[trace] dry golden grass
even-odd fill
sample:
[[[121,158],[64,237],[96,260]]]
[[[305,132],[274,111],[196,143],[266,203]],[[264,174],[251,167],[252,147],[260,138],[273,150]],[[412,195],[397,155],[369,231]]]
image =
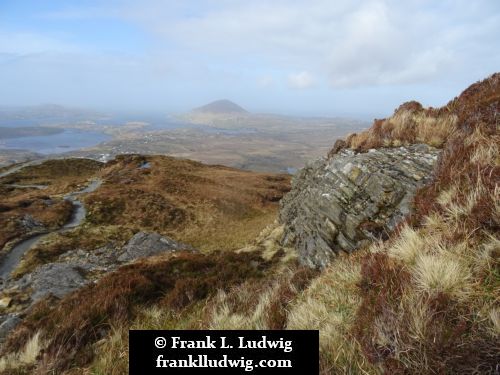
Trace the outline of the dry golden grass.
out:
[[[82,288],[58,301],[47,299],[41,301],[29,310],[24,320],[9,337],[7,341],[2,347],[2,356],[6,358],[10,356],[19,357],[32,338],[35,329],[40,331],[40,338],[46,343],[42,357],[38,364],[36,373],[62,373],[68,370],[87,366],[93,361],[95,344],[108,337],[111,327],[129,327],[137,316],[148,316],[140,309],[156,305],[167,311],[183,312],[187,309],[195,309],[196,305],[216,294],[217,290],[227,290],[244,282],[259,281],[274,263],[263,260],[257,253],[248,253],[236,254],[231,252],[204,254],[179,252],[174,254],[148,258],[123,267],[105,276],[96,283]],[[155,321],[149,317],[149,322]]]
[[[464,299],[467,297],[471,275],[465,267],[458,261],[451,257],[428,255],[418,258],[413,270],[415,286],[422,293],[433,294],[444,293],[457,299]]]
[[[88,222],[93,225],[109,224],[127,226],[152,231],[156,231],[192,245],[204,251],[237,249],[253,240],[263,228],[274,221],[278,208],[278,201],[289,188],[290,178],[286,175],[282,175],[246,172],[220,166],[209,166],[191,161],[158,156],[146,158],[152,164],[150,170],[137,168],[146,159],[139,156],[123,156],[103,170],[103,177],[106,182],[100,189],[86,197],[85,202],[89,208]]]
[[[353,149],[362,150],[367,150],[371,148],[386,147],[397,147],[417,143],[424,143],[434,147],[442,147],[446,140],[455,132],[457,120],[457,115],[446,113],[437,114],[423,110],[405,109],[399,109],[392,117],[382,120],[376,120],[374,126],[365,132],[353,135],[348,138],[348,146]]]
[[[320,333],[320,362],[322,374],[377,374],[376,368],[370,364],[363,356],[358,343],[352,334],[352,329],[355,322],[355,314],[361,303],[361,298],[358,288],[358,284],[361,280],[359,259],[361,254],[357,254],[351,257],[340,257],[321,274],[291,305],[288,315],[287,329],[318,329]]]
[[[5,374],[12,374],[16,373],[20,374],[29,373],[30,366],[34,365],[43,347],[40,338],[40,332],[36,332],[27,342],[23,349],[17,353],[7,355],[0,358],[0,373]]]
[[[113,328],[110,334],[106,340],[101,342],[96,351],[96,358],[89,368],[88,374],[97,375],[122,375],[128,373],[128,330],[122,327],[118,328]]]
[[[415,213],[388,241],[376,243],[366,251],[339,258],[319,275],[299,267],[292,261],[282,262],[287,255],[279,246],[280,226],[269,226],[253,244],[247,245],[237,254],[230,252],[200,258],[191,255],[185,260],[188,274],[176,278],[175,286],[166,293],[172,262],[138,263],[113,276],[95,286],[93,292],[81,291],[42,314],[47,332],[54,328],[56,334],[51,350],[63,347],[54,343],[79,329],[77,336],[85,349],[99,341],[97,355],[87,371],[97,374],[117,374],[126,369],[127,328],[225,328],[320,329],[321,370],[323,374],[487,374],[497,372],[500,353],[500,190],[500,165],[498,124],[500,75],[494,75],[484,82],[472,86],[446,107],[439,110],[425,110],[415,103],[402,106],[391,119],[377,121],[371,130],[346,140],[347,145],[360,149],[423,142],[444,148],[433,183],[419,192],[415,199]],[[250,226],[254,213],[274,201],[267,193],[280,189],[280,180],[271,188],[269,177],[253,175],[240,183],[231,180],[242,176],[232,170],[211,171],[185,161],[180,164],[153,158],[153,178],[136,171],[137,159],[123,158],[104,172],[111,179],[107,193],[112,195],[115,202],[126,196],[127,185],[150,194],[144,203],[123,207],[124,216],[136,214],[145,207],[167,202],[173,207],[193,214],[176,218],[195,228],[197,220],[207,221],[210,226],[224,225],[230,220],[240,220]],[[96,317],[104,317],[114,330],[89,339],[86,323]],[[264,269],[256,275],[248,269],[248,257],[255,257],[255,250],[267,253]],[[16,342],[12,337],[11,347],[21,352],[30,336],[20,329]],[[234,262],[246,272],[217,267],[210,261],[219,256],[217,262]],[[214,276],[208,282],[197,266],[207,266]],[[102,302],[89,309],[81,307],[92,296]],[[181,237],[184,230],[173,221],[168,228]],[[93,219],[98,220],[115,220],[110,213],[102,212]],[[27,322],[41,328],[36,310]],[[164,192],[148,188],[153,183],[163,187]],[[186,180],[189,175],[198,180],[195,187]],[[194,300],[185,299],[194,292],[202,292]],[[244,195],[247,188],[259,192],[257,201],[255,193]],[[110,291],[121,303],[111,303]],[[148,303],[131,303],[132,296]],[[72,314],[67,317],[67,305],[73,306]],[[155,225],[138,221],[137,226]],[[58,320],[65,320],[65,332]],[[219,185],[211,178],[217,174]],[[182,201],[183,194],[190,202]]]
[[[288,269],[274,276],[274,280],[263,285],[253,285],[245,284],[233,290],[229,293],[220,291],[208,309],[205,321],[206,327],[211,329],[283,329],[287,316],[284,310],[288,304],[299,292],[299,287],[304,287],[303,280],[296,285],[293,278],[297,276],[296,272]],[[307,276],[308,279],[312,274]]]

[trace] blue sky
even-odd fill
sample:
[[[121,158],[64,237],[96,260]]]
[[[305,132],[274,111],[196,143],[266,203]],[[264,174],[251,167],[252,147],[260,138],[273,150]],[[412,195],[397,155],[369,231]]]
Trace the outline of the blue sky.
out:
[[[228,98],[252,111],[310,115],[335,115],[367,118],[387,115],[404,100],[416,99],[429,106],[441,106],[470,84],[500,69],[500,2],[496,0],[461,1],[389,0],[255,0],[181,1],[140,0],[84,0],[76,1],[0,0],[0,105],[28,105],[46,103],[101,109],[172,112],[183,111],[219,98]]]

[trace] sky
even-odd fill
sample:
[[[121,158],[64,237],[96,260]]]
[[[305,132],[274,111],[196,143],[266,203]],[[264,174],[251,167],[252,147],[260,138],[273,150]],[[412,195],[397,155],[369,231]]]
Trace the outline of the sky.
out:
[[[0,0],[0,105],[12,106],[51,103],[75,107],[109,110],[181,112],[217,99],[229,99],[252,111],[298,115],[337,116],[368,118],[387,116],[402,102],[415,99],[427,106],[441,106],[472,83],[500,70],[500,1],[496,0],[404,0],[204,0],[137,0]]]

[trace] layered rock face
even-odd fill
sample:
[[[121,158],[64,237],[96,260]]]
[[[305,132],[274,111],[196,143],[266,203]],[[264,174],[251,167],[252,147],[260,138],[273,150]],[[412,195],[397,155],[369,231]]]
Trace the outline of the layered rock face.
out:
[[[363,153],[345,149],[326,159],[320,159],[303,168],[293,179],[291,191],[281,201],[280,221],[285,225],[283,245],[295,247],[299,253],[301,262],[312,267],[324,267],[341,251],[350,252],[387,235],[411,210],[411,203],[417,189],[429,181],[439,151],[426,145],[413,145],[408,147],[392,148],[383,148]]]

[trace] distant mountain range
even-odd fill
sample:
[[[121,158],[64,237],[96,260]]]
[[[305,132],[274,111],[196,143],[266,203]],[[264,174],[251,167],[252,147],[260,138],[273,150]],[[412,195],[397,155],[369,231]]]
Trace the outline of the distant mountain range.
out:
[[[237,104],[231,101],[226,99],[221,100],[217,100],[203,106],[194,109],[192,112],[199,113],[225,114],[238,113],[242,114],[249,112]]]

